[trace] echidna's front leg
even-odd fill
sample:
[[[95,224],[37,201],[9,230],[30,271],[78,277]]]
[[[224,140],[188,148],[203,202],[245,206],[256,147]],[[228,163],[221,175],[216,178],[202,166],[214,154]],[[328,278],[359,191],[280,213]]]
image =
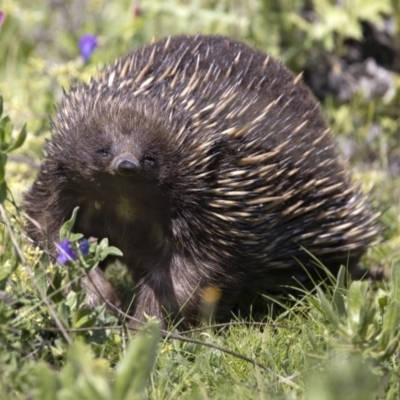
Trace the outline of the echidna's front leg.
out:
[[[97,267],[89,273],[89,275],[82,279],[82,288],[86,291],[87,295],[87,302],[90,307],[94,307],[106,303],[108,307],[111,311],[115,311],[114,307],[120,310],[121,306],[121,302],[112,284],[108,281],[104,275],[103,271]]]
[[[131,326],[137,326],[139,321],[145,321],[150,317],[154,317],[162,321],[165,326],[167,325],[167,320],[175,318],[179,312],[179,307],[170,277],[166,276],[161,276],[154,275],[150,276],[147,276],[141,279],[136,286],[135,303],[135,310]]]

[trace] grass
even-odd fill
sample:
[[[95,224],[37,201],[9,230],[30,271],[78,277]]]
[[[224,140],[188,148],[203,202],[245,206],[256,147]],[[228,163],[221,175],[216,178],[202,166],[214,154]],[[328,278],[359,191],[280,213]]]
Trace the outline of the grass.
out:
[[[202,0],[193,1],[157,0],[141,3],[92,1],[39,3],[3,0],[0,9],[5,17],[0,27],[0,94],[4,100],[4,112],[14,124],[13,137],[17,136],[26,121],[28,134],[23,146],[2,158],[8,190],[5,201],[1,204],[0,247],[0,357],[0,397],[15,399],[131,399],[147,397],[153,399],[223,399],[235,397],[242,399],[399,399],[400,247],[400,180],[391,163],[400,152],[399,132],[400,80],[396,78],[397,91],[390,100],[365,100],[359,95],[343,105],[329,98],[321,105],[343,152],[351,145],[350,167],[365,191],[370,191],[375,206],[384,211],[380,219],[384,230],[380,243],[373,245],[363,260],[363,266],[391,268],[392,276],[388,281],[373,285],[367,282],[346,283],[342,273],[322,290],[306,291],[302,298],[272,299],[271,311],[262,322],[235,320],[230,324],[210,326],[206,323],[188,332],[164,331],[152,320],[139,336],[128,330],[117,318],[100,307],[89,310],[83,306],[84,297],[77,284],[84,271],[81,264],[63,269],[30,243],[24,234],[23,217],[18,206],[23,192],[33,182],[44,142],[49,135],[49,116],[62,95],[62,88],[87,79],[106,63],[155,37],[179,33],[222,33],[252,43],[278,57],[297,72],[304,68],[308,59],[316,52],[341,52],[334,42],[334,37],[360,36],[359,16],[376,22],[382,10],[396,16],[396,2],[359,0],[350,8],[336,8],[327,0],[316,1],[321,19],[311,24],[298,17],[303,1],[284,0],[278,3],[266,0],[252,0],[247,2]],[[99,45],[86,65],[81,59],[77,43],[83,33],[97,34]],[[349,24],[337,24],[335,18],[346,18]],[[379,135],[371,135],[372,129],[378,129]]]

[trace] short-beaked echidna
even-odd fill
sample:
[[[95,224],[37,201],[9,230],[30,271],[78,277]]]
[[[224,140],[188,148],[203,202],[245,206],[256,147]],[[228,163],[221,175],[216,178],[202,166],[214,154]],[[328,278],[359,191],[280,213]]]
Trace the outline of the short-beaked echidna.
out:
[[[124,262],[132,273],[137,290],[134,317],[143,320],[145,314],[162,318],[166,314],[180,315],[189,323],[197,320],[205,288],[217,288],[221,294],[216,315],[225,315],[244,293],[274,291],[282,284],[292,284],[316,273],[318,260],[335,274],[342,264],[354,269],[367,246],[377,234],[376,213],[369,208],[368,201],[352,183],[337,156],[334,143],[317,103],[303,82],[270,56],[228,37],[199,35],[170,37],[143,47],[122,58],[89,84],[74,88],[65,96],[52,124],[52,137],[46,148],[47,153],[35,183],[25,197],[25,212],[39,224],[27,223],[31,236],[54,251],[60,227],[76,206],[80,207],[75,229],[88,237],[109,238],[110,243],[122,250]],[[118,305],[117,296],[98,268],[91,275],[104,297]],[[91,304],[102,302],[101,297],[87,285]]]

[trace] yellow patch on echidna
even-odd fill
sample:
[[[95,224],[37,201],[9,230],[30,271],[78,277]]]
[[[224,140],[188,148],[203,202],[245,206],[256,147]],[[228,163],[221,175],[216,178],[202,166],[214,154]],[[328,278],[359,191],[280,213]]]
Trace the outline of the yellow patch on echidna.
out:
[[[137,215],[137,210],[134,204],[124,197],[120,197],[117,201],[116,207],[116,211],[118,215],[119,216],[125,220],[134,220],[136,215]]]
[[[222,295],[222,293],[221,289],[215,286],[207,286],[202,289],[202,297],[204,302],[207,303],[217,303],[220,299]]]

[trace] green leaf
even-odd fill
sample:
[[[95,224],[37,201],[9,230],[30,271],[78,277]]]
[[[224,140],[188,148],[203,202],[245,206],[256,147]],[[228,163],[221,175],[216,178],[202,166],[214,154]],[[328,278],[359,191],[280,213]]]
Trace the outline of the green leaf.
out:
[[[6,149],[11,138],[12,128],[13,128],[12,123],[9,117],[7,116],[0,121],[0,146],[2,150]]]
[[[1,182],[0,183],[0,204],[5,202],[4,201],[6,200],[7,196],[7,186],[5,181]]]
[[[76,394],[72,398],[86,400],[107,400],[112,399],[110,391],[110,387],[105,370],[98,370],[96,367],[97,362],[89,346],[77,341],[70,348],[68,352],[68,361],[66,366],[61,373],[61,377],[64,391],[71,394]]]
[[[3,110],[3,99],[1,95],[0,97],[0,117],[2,116]]]
[[[332,302],[339,316],[342,317],[346,315],[346,310],[344,294],[345,288],[345,284],[346,268],[342,266],[341,266],[339,271],[334,290]]]
[[[17,149],[20,147],[21,147],[25,140],[27,135],[27,131],[26,124],[24,124],[15,141],[10,141],[9,145],[5,151],[8,153]]]
[[[69,236],[69,240],[72,242],[76,242],[83,238],[84,236],[83,234],[79,233],[71,233]]]
[[[307,326],[305,326],[306,331],[307,335],[307,336],[312,347],[315,353],[320,351],[320,347],[316,339],[315,338],[314,334],[311,329]]]
[[[389,343],[388,343],[384,350],[377,355],[381,360],[385,360],[392,356],[398,349],[399,347],[399,335],[398,335]]]
[[[400,324],[400,304],[398,300],[394,299],[390,303],[385,311],[383,318],[382,329],[382,333],[379,341],[379,345],[381,350],[385,350],[388,345],[394,338],[398,332],[398,328]]]
[[[100,242],[98,246],[99,249],[102,250],[108,247],[109,243],[108,238],[103,238]]]
[[[143,328],[131,342],[124,357],[119,363],[116,370],[115,377],[114,394],[113,399],[118,400],[126,400],[142,398],[146,386],[154,366],[158,344],[160,336],[160,322],[152,321]]]
[[[1,265],[0,266],[0,283],[6,280],[11,274],[15,269],[10,262],[6,262]]]
[[[93,311],[92,309],[87,308],[83,308],[76,311],[75,320],[73,324],[72,325],[73,328],[77,328],[92,327],[95,323],[96,319],[96,315]]]
[[[324,316],[334,327],[338,327],[339,323],[338,318],[333,309],[331,305],[326,298],[326,297],[322,290],[318,287],[316,289],[317,291],[321,306]]]
[[[384,352],[389,343],[392,339],[395,332],[392,332],[388,330],[383,330],[381,334],[380,333],[379,344],[379,350]]]
[[[400,263],[396,263],[396,264],[392,266],[391,277],[391,284],[392,288],[391,293],[392,297],[400,301]]]
[[[123,254],[118,248],[111,246],[109,246],[109,243],[108,238],[103,238],[99,244],[96,249],[96,260],[102,261],[108,256],[122,256]]]
[[[388,306],[383,319],[383,329],[387,329],[392,331],[394,332],[400,325],[400,303],[397,299],[393,299]]]
[[[60,240],[68,239],[70,237],[73,226],[75,223],[79,207],[75,207],[77,208],[74,208],[71,218],[65,222],[62,226],[60,230]]]
[[[1,152],[0,153],[0,182],[4,182],[5,178],[5,165],[7,161],[7,156],[5,153]]]
[[[51,284],[49,284],[47,289],[46,291],[46,295],[55,303],[60,303],[65,297],[62,288],[65,271],[64,270],[56,269],[53,275],[52,276]]]
[[[376,309],[373,305],[373,302],[371,298],[365,299],[365,304],[361,307],[360,312],[360,322],[358,328],[358,334],[362,340],[370,340],[375,333],[374,323],[373,325],[376,313]]]
[[[57,373],[50,368],[43,362],[39,362],[36,368],[36,379],[35,394],[34,398],[45,400],[53,400],[57,398],[57,392],[59,388],[59,383]]]
[[[348,319],[352,326],[356,329],[360,322],[361,315],[367,296],[368,282],[354,281],[350,286],[348,294],[348,307],[347,311],[348,315]]]
[[[106,257],[111,256],[123,256],[123,254],[118,248],[111,246],[101,250],[100,257],[100,261],[103,261]]]

